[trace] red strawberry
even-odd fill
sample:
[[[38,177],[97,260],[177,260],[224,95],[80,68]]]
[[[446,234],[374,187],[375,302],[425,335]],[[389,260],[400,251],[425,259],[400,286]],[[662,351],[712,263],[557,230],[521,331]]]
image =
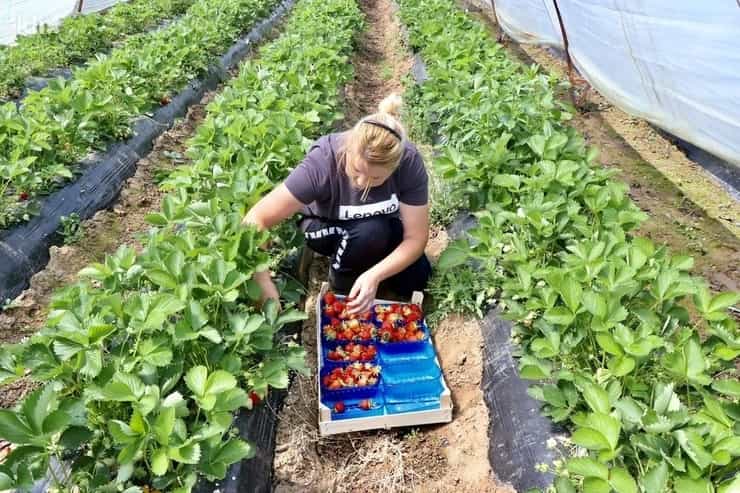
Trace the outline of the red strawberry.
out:
[[[372,400],[368,399],[366,399],[359,402],[358,406],[359,408],[365,410],[369,410],[371,409],[373,405]]]
[[[29,194],[26,192],[21,192],[19,196],[19,200],[22,201],[27,201],[29,198]]]
[[[261,400],[262,400],[258,394],[253,391],[249,393],[249,397],[252,403],[252,406],[255,407],[260,404]]]
[[[340,301],[335,301],[332,305],[333,310],[336,314],[340,314],[343,312],[344,308],[345,305]]]
[[[326,306],[327,305],[332,305],[336,300],[334,293],[330,292],[328,292],[324,295],[323,300]]]
[[[345,410],[345,404],[341,401],[337,402],[336,402],[334,406],[334,411],[337,413],[343,413]]]

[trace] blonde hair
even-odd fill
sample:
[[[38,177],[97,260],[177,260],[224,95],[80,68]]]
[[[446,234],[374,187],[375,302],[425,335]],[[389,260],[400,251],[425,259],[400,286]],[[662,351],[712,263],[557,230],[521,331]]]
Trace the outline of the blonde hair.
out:
[[[376,113],[363,117],[347,134],[344,149],[344,172],[352,178],[353,166],[346,165],[358,159],[362,159],[370,166],[378,166],[394,170],[399,165],[404,151],[406,136],[405,130],[400,121],[400,114],[403,103],[402,98],[394,93],[381,100]],[[366,197],[369,190],[368,184],[362,197]]]

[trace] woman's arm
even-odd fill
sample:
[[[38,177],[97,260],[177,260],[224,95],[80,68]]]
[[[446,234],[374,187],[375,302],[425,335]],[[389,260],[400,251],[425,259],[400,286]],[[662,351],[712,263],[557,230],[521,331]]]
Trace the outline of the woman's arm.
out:
[[[260,231],[268,229],[276,225],[300,211],[303,205],[299,200],[295,198],[284,184],[280,184],[269,193],[257,202],[247,213],[242,221],[243,226],[250,224],[257,227]]]
[[[402,242],[384,259],[358,277],[349,295],[354,300],[348,303],[352,313],[360,313],[370,308],[377,292],[378,285],[383,281],[404,270],[422,255],[428,241],[429,229],[429,205],[417,206],[412,206],[401,203],[400,208],[401,219],[403,223],[404,233]]]
[[[242,221],[242,225],[253,225],[260,231],[268,229],[288,218],[301,210],[303,204],[295,198],[284,184],[280,184],[264,197],[257,202],[247,213]],[[255,272],[254,279],[260,287],[262,292],[262,301],[269,299],[279,300],[279,294],[273,282],[269,271]]]

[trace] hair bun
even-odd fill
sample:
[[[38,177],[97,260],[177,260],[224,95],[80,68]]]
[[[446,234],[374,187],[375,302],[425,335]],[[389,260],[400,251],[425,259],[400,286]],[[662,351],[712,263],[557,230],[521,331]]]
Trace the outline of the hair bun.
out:
[[[396,93],[392,93],[386,97],[379,103],[378,107],[378,111],[392,116],[399,119],[403,102],[402,98]]]

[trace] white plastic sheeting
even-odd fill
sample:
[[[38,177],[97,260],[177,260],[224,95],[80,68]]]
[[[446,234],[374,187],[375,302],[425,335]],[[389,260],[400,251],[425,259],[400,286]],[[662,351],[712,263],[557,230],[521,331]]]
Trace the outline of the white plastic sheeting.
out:
[[[124,1],[129,1],[127,0],[83,0],[82,4],[82,8],[81,13],[87,13],[98,12],[104,10]]]
[[[740,5],[734,0],[715,0],[704,2],[692,0],[557,0],[569,41],[571,57],[582,76],[597,90],[618,107],[647,120],[677,136],[700,147],[740,168]],[[507,33],[519,42],[551,45],[563,48],[562,37],[553,0],[494,0],[498,22]]]
[[[39,25],[48,24],[54,27],[63,18],[73,13],[78,0],[0,0],[0,44],[9,44],[13,42],[18,34],[25,34],[34,32]]]
[[[50,26],[56,26],[63,18],[76,12],[79,5],[79,0],[0,0],[0,44],[12,44],[19,34],[27,34],[35,32],[38,26],[46,24]],[[82,7],[82,13],[89,13],[102,10],[127,0],[83,0]]]
[[[562,46],[562,37],[558,28],[556,16],[554,26],[547,8],[548,0],[494,0],[498,22],[509,35],[519,42],[523,43],[542,44],[556,46]]]

